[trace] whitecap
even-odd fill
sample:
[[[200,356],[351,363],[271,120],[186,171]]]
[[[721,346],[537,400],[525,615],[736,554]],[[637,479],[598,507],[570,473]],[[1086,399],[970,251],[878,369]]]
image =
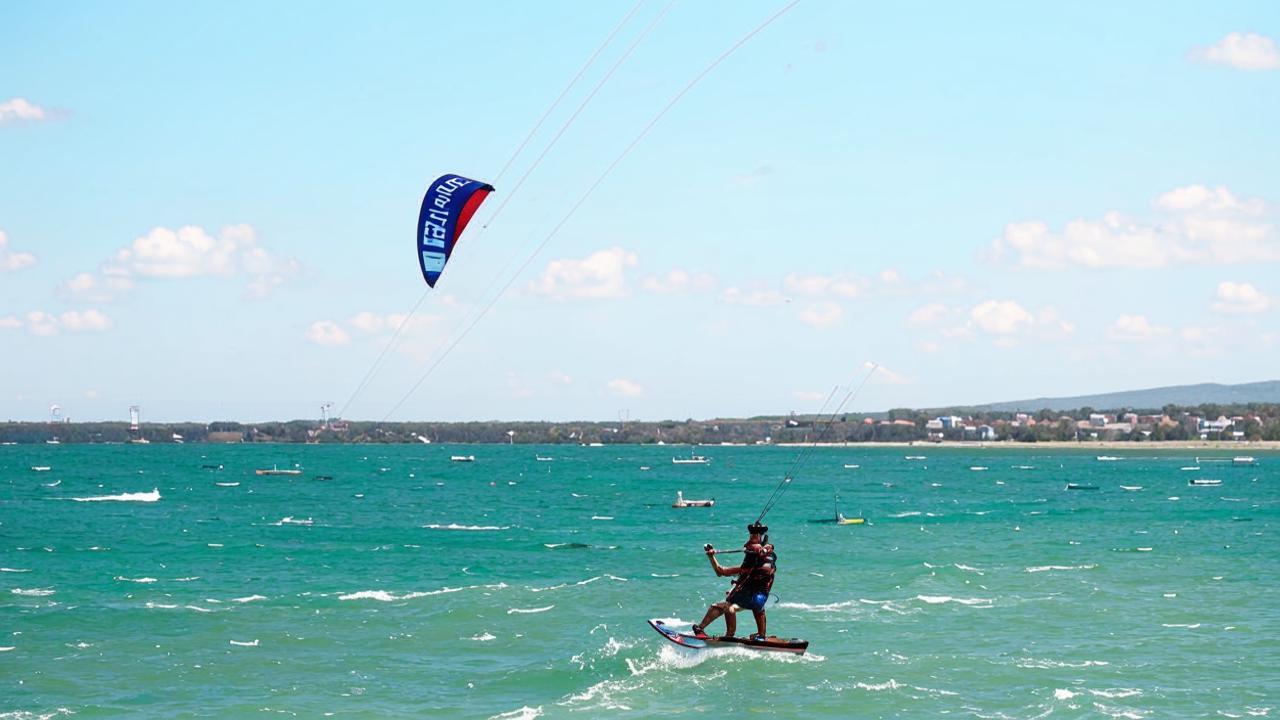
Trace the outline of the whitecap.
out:
[[[509,586],[504,583],[477,585],[458,587],[444,587],[436,590],[411,592],[400,595],[383,590],[367,590],[341,595],[338,599],[344,601],[369,599],[384,602],[401,601],[478,589],[504,589]]]
[[[238,482],[215,482],[215,485],[221,487],[237,487],[241,484]]]
[[[313,518],[295,518],[291,516],[287,516],[274,523],[270,524],[274,526],[294,525],[305,526],[310,526],[314,524]]]
[[[510,529],[510,526],[491,526],[463,525],[452,523],[447,525],[433,524],[421,526],[425,529],[459,531],[497,531]]]
[[[1050,565],[1029,567],[1025,568],[1025,572],[1032,573],[1051,571],[1089,570],[1095,568],[1097,564],[1083,564],[1074,566],[1060,565]]]
[[[0,646],[0,652],[6,652],[13,651],[17,646]]]
[[[556,606],[554,604],[548,606],[536,608],[511,608],[507,610],[507,614],[532,614],[545,612],[552,609]]]
[[[133,578],[129,578],[122,576],[115,576],[113,580],[119,581],[132,582],[137,583],[148,584],[157,582],[156,578],[149,577]]]
[[[889,517],[894,518],[898,518],[918,516],[924,514],[920,511],[906,511],[899,513],[890,515]]]
[[[591,518],[592,520],[605,521],[613,520],[615,518],[612,516],[594,516],[594,514]]]
[[[941,604],[953,602],[969,606],[984,606],[989,607],[993,601],[991,599],[977,598],[958,598],[950,596],[940,596],[918,595],[914,598],[929,604]]]
[[[1054,694],[1055,699],[1063,700],[1067,700],[1075,697],[1077,693],[1064,688],[1058,688],[1060,689],[1055,689]]]
[[[255,639],[251,641],[242,641],[230,640],[229,644],[234,646],[249,647],[259,647],[259,639]]]
[[[543,714],[542,706],[534,707],[524,706],[519,709],[491,716],[487,720],[533,720],[539,717]]]
[[[32,588],[30,589],[16,588],[11,589],[11,593],[15,595],[27,597],[45,597],[55,594],[55,590],[51,588]]]
[[[667,574],[659,573],[650,573],[650,577],[661,578],[673,578],[681,576],[679,573],[671,573]]]
[[[23,573],[32,571],[29,569],[20,569],[4,567],[0,567],[0,572],[17,573]]]
[[[1201,627],[1201,623],[1184,624],[1178,623],[1162,623],[1162,627],[1171,628],[1176,628],[1197,629]]]
[[[1111,688],[1113,689],[1089,690],[1090,693],[1095,696],[1109,698],[1113,699],[1130,697],[1142,695],[1142,690],[1134,688]]]
[[[255,602],[253,601],[266,600],[267,597],[260,595],[255,594],[250,596],[235,598],[231,600],[231,602],[242,603]]]
[[[115,495],[84,497],[75,497],[69,499],[79,502],[96,502],[109,501],[132,502],[157,502],[162,498],[157,488],[150,492],[126,493]]]
[[[480,642],[485,642],[495,640],[497,637],[488,632],[484,632],[484,633],[477,635],[472,636],[468,638],[463,638],[463,639]]]

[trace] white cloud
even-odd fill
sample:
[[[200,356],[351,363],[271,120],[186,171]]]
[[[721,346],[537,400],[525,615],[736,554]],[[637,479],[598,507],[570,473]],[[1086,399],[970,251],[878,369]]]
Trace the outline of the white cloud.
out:
[[[25,252],[15,252],[8,249],[8,237],[4,231],[0,231],[0,272],[7,272],[16,271],[34,265],[37,260],[33,254]]]
[[[1273,300],[1250,283],[1237,283],[1229,281],[1224,281],[1219,284],[1216,291],[1216,300],[1211,305],[1211,309],[1215,312],[1225,314],[1255,314],[1265,311],[1273,304]]]
[[[81,272],[62,285],[62,291],[78,297],[107,297],[133,288],[138,279],[181,279],[201,277],[245,277],[246,293],[252,297],[264,297],[298,271],[300,266],[296,260],[276,255],[261,247],[252,226],[242,224],[223,227],[215,236],[199,226],[184,226],[175,230],[158,226],[119,250],[103,263],[98,276]]]
[[[923,353],[932,354],[939,352],[941,349],[941,345],[935,341],[927,340],[923,340],[916,343],[916,348]]]
[[[1179,335],[1189,354],[1198,357],[1215,357],[1223,354],[1224,348],[1225,333],[1221,327],[1213,326],[1189,326],[1181,329]]]
[[[550,380],[555,384],[565,386],[569,385],[573,383],[573,378],[564,372],[556,371],[549,374]]]
[[[51,336],[63,332],[101,332],[111,329],[114,323],[108,316],[95,308],[82,311],[71,310],[58,314],[35,311],[28,312],[25,317],[25,324],[28,332],[37,336]],[[0,328],[13,329],[22,326],[22,321],[14,316],[0,317]]]
[[[109,317],[97,310],[90,309],[83,312],[71,311],[63,313],[59,316],[59,323],[62,329],[73,332],[100,332],[110,329],[113,324]]]
[[[873,374],[873,378],[881,383],[893,385],[903,385],[910,384],[910,381],[903,375],[883,366],[876,366]]]
[[[1067,223],[1060,232],[1054,232],[1045,222],[1037,221],[1009,223],[1002,235],[989,244],[983,253],[987,259],[997,262],[1011,261],[1028,268],[1057,269],[1074,266],[1092,268],[1154,268],[1180,264],[1221,264],[1280,261],[1280,240],[1265,203],[1255,198],[1239,198],[1224,187],[1212,188],[1194,184],[1162,194],[1153,201],[1153,206],[1166,215],[1157,221],[1139,221],[1115,212],[1106,213],[1099,221],[1079,219]]]
[[[1029,326],[1035,322],[1035,317],[1018,303],[1011,301],[988,300],[974,307],[970,313],[970,319],[977,328],[989,334],[1004,335],[1012,335]]]
[[[1107,336],[1113,340],[1130,341],[1148,341],[1167,334],[1170,330],[1166,327],[1151,324],[1149,320],[1143,315],[1132,315],[1122,314],[1107,328]]]
[[[677,295],[709,292],[715,289],[717,282],[715,276],[709,273],[691,272],[676,268],[663,275],[648,275],[641,279],[640,284],[641,289],[650,293],[664,295]]]
[[[1280,68],[1280,52],[1272,39],[1261,34],[1232,32],[1211,46],[1192,49],[1190,55],[1191,59],[1202,62],[1225,65],[1242,70],[1272,70]]]
[[[882,270],[879,274],[879,278],[881,282],[887,285],[892,285],[902,282],[903,279],[900,273],[896,269],[889,268]]]
[[[637,383],[628,379],[618,378],[608,382],[607,387],[612,394],[625,397],[638,397],[643,395],[644,391],[643,387]]]
[[[918,307],[909,314],[906,321],[908,326],[917,327],[923,327],[933,325],[954,313],[954,309],[942,303],[933,302]]]
[[[0,125],[13,124],[24,122],[38,122],[51,119],[55,114],[21,97],[14,97],[10,99],[0,102]]]
[[[331,321],[316,321],[311,324],[306,333],[306,338],[316,344],[330,347],[348,344],[351,335],[339,325]]]
[[[822,296],[831,296],[848,299],[860,296],[865,290],[868,283],[865,279],[842,273],[830,275],[791,273],[784,278],[783,285],[786,290],[793,294],[813,297]]]
[[[403,314],[395,313],[384,315],[362,311],[345,322],[348,326],[363,333],[370,334],[386,331],[395,332],[409,317]],[[408,330],[410,326],[420,324],[416,322],[412,322],[404,329]],[[428,318],[420,318],[420,320],[431,321],[435,316]]]
[[[604,250],[598,251],[581,260],[575,259],[552,260],[539,278],[529,283],[529,292],[559,300],[621,298],[630,293],[626,277],[626,269],[638,265],[637,254],[617,246]]]
[[[808,305],[801,310],[799,317],[802,322],[816,328],[826,328],[838,323],[844,315],[844,310],[839,304],[829,301],[822,301]]]
[[[729,287],[721,295],[723,301],[729,304],[735,304],[756,307],[767,307],[780,305],[788,301],[779,291],[770,288],[760,287],[748,289],[743,289],[736,287]]]

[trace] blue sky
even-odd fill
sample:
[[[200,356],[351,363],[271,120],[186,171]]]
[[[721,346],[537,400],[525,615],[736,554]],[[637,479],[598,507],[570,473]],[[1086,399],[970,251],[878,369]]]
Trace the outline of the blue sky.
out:
[[[672,96],[783,2],[643,2],[501,178],[520,141],[635,3],[325,4],[7,3],[0,13],[0,418],[43,419],[55,403],[72,419],[123,419],[136,403],[146,420],[283,419],[317,416],[324,401],[358,419],[657,419],[816,411],[834,386],[860,381],[868,360],[882,365],[851,406],[871,410],[1110,391],[1171,384],[1275,379],[1280,343],[1280,8],[1273,3],[877,4],[801,2],[719,65],[673,107],[575,213],[569,210]],[[413,251],[417,206],[430,180],[451,171],[497,184],[448,268],[361,392],[355,390],[424,289]],[[429,374],[442,349],[492,301],[491,307]],[[591,97],[587,97],[634,42],[635,48]],[[534,161],[566,122],[568,128],[540,162]]]

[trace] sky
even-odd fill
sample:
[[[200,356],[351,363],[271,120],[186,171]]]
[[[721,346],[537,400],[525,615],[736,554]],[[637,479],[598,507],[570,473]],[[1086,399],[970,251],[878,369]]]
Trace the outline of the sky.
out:
[[[801,1],[706,71],[785,2],[510,2],[479,3],[4,3],[0,24],[0,419],[33,420],[125,420],[135,404],[145,421],[280,420],[336,414],[359,420],[678,419],[818,412],[835,389],[858,388],[846,410],[944,406],[1205,382],[1240,383],[1280,378],[1280,6],[1273,2],[863,3]],[[451,172],[496,185],[433,291],[426,292],[415,255],[417,208],[431,180]]]

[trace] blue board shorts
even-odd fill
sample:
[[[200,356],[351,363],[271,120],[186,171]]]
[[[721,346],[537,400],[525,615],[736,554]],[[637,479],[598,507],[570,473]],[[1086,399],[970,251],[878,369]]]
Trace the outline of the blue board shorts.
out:
[[[732,595],[728,600],[731,604],[737,605],[739,608],[752,611],[762,610],[767,603],[768,597],[768,593],[761,592],[759,593],[740,593]]]

